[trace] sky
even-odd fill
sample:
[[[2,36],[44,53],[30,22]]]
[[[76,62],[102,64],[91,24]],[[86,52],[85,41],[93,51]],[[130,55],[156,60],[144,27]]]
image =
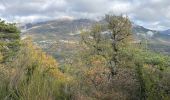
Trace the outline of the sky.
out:
[[[129,16],[130,19],[135,23],[143,26],[150,29],[159,30],[163,30],[170,29],[170,1],[168,0],[0,0],[0,18],[4,20],[6,20],[10,22],[25,23],[36,22],[50,20],[61,18],[77,19],[78,18],[88,18],[95,19],[102,18],[105,14],[109,14],[109,13],[117,15],[123,14]]]

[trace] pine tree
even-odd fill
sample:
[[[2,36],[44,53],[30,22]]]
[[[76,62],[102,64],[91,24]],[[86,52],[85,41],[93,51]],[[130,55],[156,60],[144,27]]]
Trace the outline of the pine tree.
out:
[[[16,24],[6,23],[5,22],[5,21],[0,20],[0,50],[3,56],[3,60],[5,61],[10,59],[8,58],[12,56],[19,50],[20,44],[20,32],[15,25]]]

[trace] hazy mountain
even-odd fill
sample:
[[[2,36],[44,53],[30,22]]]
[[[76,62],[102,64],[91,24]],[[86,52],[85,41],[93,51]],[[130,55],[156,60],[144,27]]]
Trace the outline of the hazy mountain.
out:
[[[77,44],[80,38],[80,30],[83,29],[89,29],[91,25],[95,24],[97,22],[96,21],[88,19],[79,19],[75,20],[65,19],[59,19],[61,20],[56,20],[43,22],[35,23],[29,23],[21,27],[23,34],[22,32],[22,37],[24,37],[31,36],[36,44],[43,48],[44,50],[58,58],[61,57],[62,52],[64,52],[66,54],[70,54],[75,52]],[[170,44],[169,39],[170,41],[170,36],[169,34],[170,30],[160,32],[158,31],[152,30],[145,28],[142,26],[137,25],[133,23],[132,26],[133,36],[134,34],[135,40],[136,42],[147,41],[147,42],[149,46],[152,50],[160,52],[160,51],[165,53],[170,51]],[[98,22],[103,24],[106,22],[102,21],[100,21]]]
[[[25,31],[22,33],[26,34],[33,35],[39,34],[44,35],[57,35],[55,36],[64,35],[70,35],[68,34],[74,35],[78,34],[79,30],[83,29],[87,29],[92,25],[96,23],[96,21],[87,19],[79,19],[75,20],[56,20],[44,22],[36,23],[33,24],[29,23],[22,27],[22,29]],[[158,31],[148,29],[143,27],[144,26],[138,26],[140,25],[133,24],[132,27],[134,29],[132,29],[134,36],[138,37],[139,38],[145,35],[147,35],[151,37],[159,33]],[[99,21],[99,23],[106,23],[103,21]]]
[[[170,35],[170,29],[163,31],[161,31],[161,34],[168,35]]]
[[[160,33],[155,36],[158,37],[166,41],[170,42],[170,29],[167,30],[158,32]]]

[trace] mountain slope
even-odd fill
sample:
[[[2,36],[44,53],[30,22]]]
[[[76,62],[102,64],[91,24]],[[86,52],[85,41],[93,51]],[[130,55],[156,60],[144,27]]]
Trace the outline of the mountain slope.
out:
[[[63,59],[62,56],[62,54],[66,54],[68,55],[73,53],[76,52],[76,48],[78,48],[78,42],[80,39],[80,30],[83,29],[87,29],[91,26],[97,22],[92,20],[86,19],[78,19],[76,20],[57,20],[44,22],[32,24],[31,23],[27,24],[24,26],[22,26],[22,36],[24,37],[31,36],[33,39],[35,44],[36,44],[43,48],[44,50],[53,55],[57,58],[61,60]],[[164,52],[168,52],[170,51],[170,47],[169,48],[166,46],[170,46],[169,40],[170,40],[170,36],[166,34],[168,33],[166,32],[160,32],[153,30],[151,30],[135,24],[132,24],[132,30],[136,41],[138,42],[147,40],[149,42],[147,42],[151,49],[155,50],[153,51]],[[98,22],[104,24],[105,22],[103,21]]]

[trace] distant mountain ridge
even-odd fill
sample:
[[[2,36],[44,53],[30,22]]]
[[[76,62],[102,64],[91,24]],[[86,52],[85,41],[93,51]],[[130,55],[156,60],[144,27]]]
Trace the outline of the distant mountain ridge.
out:
[[[67,43],[77,43],[80,39],[80,30],[83,29],[88,29],[98,21],[96,21],[88,19],[84,19],[64,20],[59,19],[57,20],[50,21],[35,23],[28,23],[21,27],[22,32],[22,36],[24,37],[28,36],[32,36],[34,42],[43,48],[47,50],[47,48],[50,48],[49,45],[54,45],[52,44],[57,43],[61,46],[59,47],[64,49],[60,50],[60,51],[64,51],[66,49],[62,47],[62,46]],[[145,28],[145,27],[132,23],[132,31],[136,41],[138,42],[147,40],[151,48],[156,51],[170,52],[170,30],[162,31],[157,31]],[[104,21],[100,21],[97,23],[105,24],[105,22]],[[69,44],[72,45],[74,44]]]
[[[160,31],[160,32],[162,35],[166,35],[170,36],[170,29],[164,31]]]
[[[21,27],[22,30],[27,30],[23,33],[30,33],[35,32],[33,33],[38,34],[42,32],[42,33],[44,32],[40,31],[40,29],[44,30],[45,33],[47,29],[48,30],[50,31],[48,32],[54,32],[52,33],[59,32],[68,33],[73,32],[79,30],[83,28],[88,28],[92,25],[96,23],[96,21],[88,19],[83,19],[67,20],[63,20],[59,19],[59,20],[48,21],[44,22],[32,23],[28,23]],[[170,34],[170,29],[168,30],[163,31],[159,31],[148,29],[142,26],[138,25],[137,25],[133,23],[132,26],[132,30],[134,34],[138,34],[139,33],[143,34],[147,34],[147,32],[153,32],[155,34]],[[98,22],[101,23],[103,23],[103,21]],[[61,29],[63,28],[64,30]]]

